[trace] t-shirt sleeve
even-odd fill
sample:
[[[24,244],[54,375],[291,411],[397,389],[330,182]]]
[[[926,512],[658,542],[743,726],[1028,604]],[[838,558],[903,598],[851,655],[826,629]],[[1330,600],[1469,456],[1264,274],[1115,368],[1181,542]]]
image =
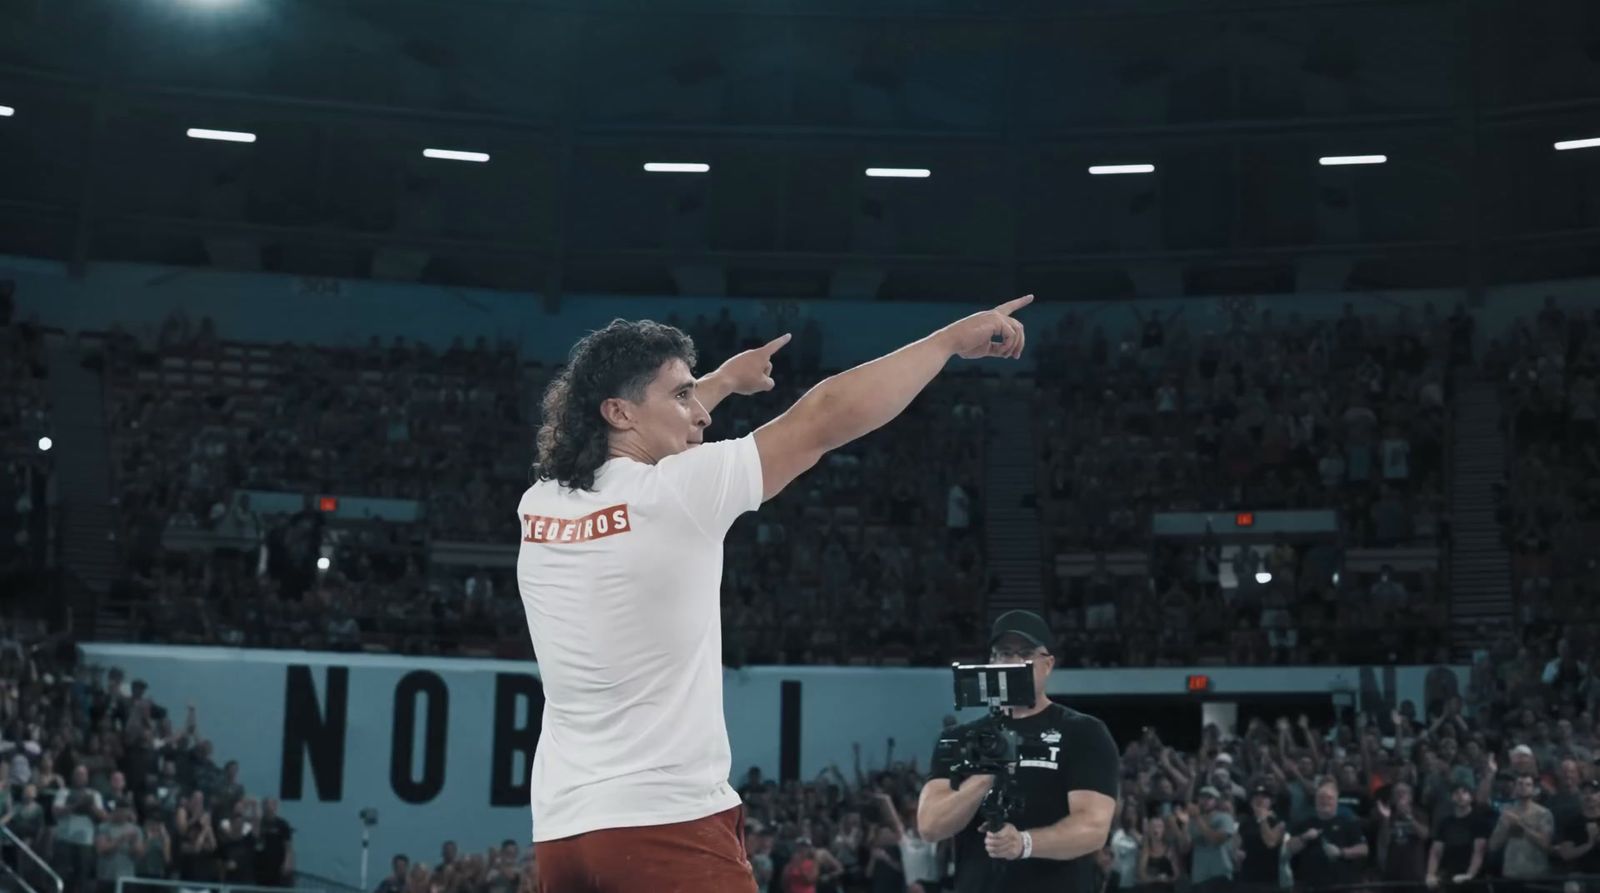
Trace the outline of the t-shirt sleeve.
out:
[[[1114,799],[1119,798],[1120,772],[1120,756],[1114,740],[1104,724],[1096,719],[1078,720],[1078,727],[1071,739],[1075,745],[1071,754],[1065,756],[1065,783],[1068,791],[1085,790],[1096,791]]]
[[[656,467],[666,485],[672,489],[691,518],[705,534],[721,539],[740,514],[760,508],[763,487],[760,456],[753,434],[739,439],[702,444],[661,460]]]

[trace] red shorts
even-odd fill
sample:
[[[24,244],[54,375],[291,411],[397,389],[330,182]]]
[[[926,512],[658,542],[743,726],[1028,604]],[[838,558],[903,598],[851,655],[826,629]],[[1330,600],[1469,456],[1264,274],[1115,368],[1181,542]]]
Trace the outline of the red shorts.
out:
[[[722,893],[756,893],[756,886],[744,843],[744,808],[740,806],[701,819],[673,824],[600,830],[535,844],[538,873],[538,893]]]

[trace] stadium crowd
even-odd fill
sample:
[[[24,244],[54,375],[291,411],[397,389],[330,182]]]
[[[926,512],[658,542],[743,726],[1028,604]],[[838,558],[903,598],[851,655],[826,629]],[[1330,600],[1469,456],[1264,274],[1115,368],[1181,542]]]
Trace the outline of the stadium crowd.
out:
[[[491,596],[515,591],[508,568],[430,561],[438,543],[505,544],[506,519],[482,508],[526,487],[533,426],[530,414],[551,371],[538,363],[520,363],[505,345],[458,344],[442,354],[403,341],[346,349],[223,342],[208,319],[194,325],[177,313],[148,346],[122,331],[104,336],[121,515],[129,569],[117,592],[135,606],[134,632],[140,639],[278,647],[359,648],[407,653],[527,655],[498,632],[521,622],[517,602]],[[972,646],[986,584],[978,490],[985,433],[980,407],[988,380],[960,379],[936,386],[899,422],[830,457],[798,491],[739,524],[728,537],[724,599],[729,663],[938,662],[954,648]],[[724,402],[715,415],[713,437],[741,437],[781,411],[822,374],[820,333],[814,323],[801,326],[794,347],[781,354],[778,391]],[[270,491],[413,500],[421,505],[417,521],[328,516],[309,505],[267,511],[250,494]],[[688,323],[702,344],[701,371],[761,341],[723,317]],[[168,547],[180,533],[207,535],[196,549]],[[330,559],[326,572],[313,571],[320,556]]]
[[[1466,686],[1444,667],[1430,673],[1422,705],[1407,700],[1391,711],[1342,712],[1332,724],[1314,724],[1306,717],[1248,717],[1240,729],[1205,728],[1199,750],[1184,752],[1164,744],[1154,728],[1123,744],[1122,805],[1113,835],[1097,858],[1106,890],[1198,890],[1359,889],[1380,883],[1399,890],[1469,885],[1470,880],[1549,881],[1553,890],[1575,875],[1585,884],[1600,882],[1600,817],[1600,663],[1592,640],[1581,641],[1558,633],[1504,638],[1476,658]],[[914,761],[896,761],[892,739],[883,766],[863,773],[859,757],[850,777],[833,766],[814,779],[774,782],[752,769],[741,788],[748,809],[747,850],[764,893],[932,891],[949,878],[949,848],[920,840],[914,823],[917,794],[925,777]]]
[[[1358,315],[1350,304],[1334,322],[1279,319],[1244,302],[1227,305],[1229,318],[1198,332],[1179,313],[1137,315],[1137,333],[1119,341],[1074,314],[1065,314],[1038,352],[1039,494],[1045,516],[1053,527],[1056,550],[1112,551],[1147,543],[1152,512],[1230,510],[1234,508],[1340,508],[1354,543],[1392,546],[1440,536],[1447,406],[1453,367],[1471,360],[1473,320],[1460,308],[1446,320],[1429,304],[1418,314],[1405,307],[1386,317]]]
[[[145,608],[142,634],[267,645],[321,635],[333,646],[422,653],[492,653],[492,610],[475,611],[476,580],[507,580],[493,568],[467,568],[464,581],[430,566],[430,542],[493,542],[496,521],[475,508],[524,486],[532,408],[550,370],[481,341],[439,353],[400,341],[353,350],[223,342],[207,319],[193,327],[179,314],[148,347],[119,332],[107,337],[127,552],[144,562],[127,581]],[[1349,540],[1387,546],[1439,542],[1449,534],[1440,485],[1449,370],[1472,357],[1470,317],[1346,316],[1330,324],[1276,320],[1242,307],[1221,334],[1192,335],[1181,315],[1140,317],[1137,337],[1114,345],[1099,328],[1080,339],[1082,321],[1066,316],[1039,355],[1040,512],[1055,551],[1147,550],[1151,511],[1229,506],[1343,508]],[[974,623],[993,580],[985,565],[982,492],[986,390],[1013,386],[1001,380],[956,377],[938,382],[901,421],[829,458],[800,491],[736,525],[728,540],[724,603],[728,663],[932,663],[977,641]],[[1130,577],[1111,567],[1056,582],[1050,606],[1065,649],[1087,664],[1320,662],[1357,643],[1382,656],[1427,660],[1436,652],[1445,600],[1432,574],[1334,575],[1339,556],[1316,544],[1280,543],[1268,551],[1157,547],[1150,568]],[[713,436],[739,437],[772,416],[821,374],[821,333],[813,322],[779,358],[778,390],[719,406]],[[416,499],[423,505],[416,522],[322,518],[314,511],[263,514],[250,503],[248,489],[335,493],[359,479],[359,496]],[[153,567],[164,534],[177,528],[236,536],[220,569],[189,560]],[[723,316],[683,323],[703,347],[702,370],[763,339]],[[241,593],[237,600],[194,599],[201,591]],[[320,553],[335,565],[326,575],[309,570]],[[1338,373],[1353,383],[1346,392],[1322,384]],[[153,618],[176,613],[186,621],[169,627]],[[405,617],[435,621],[411,631]]]
[[[47,634],[42,623],[11,620],[0,627],[0,825],[49,863],[64,881],[67,893],[106,893],[122,877],[171,878],[200,883],[225,880],[287,887],[294,871],[293,829],[279,813],[276,799],[252,797],[239,782],[237,763],[219,765],[192,706],[176,722],[142,681],[125,679],[122,671],[83,664],[71,639]],[[37,864],[14,853],[7,837],[5,862],[38,890],[48,887]]]
[[[46,386],[49,371],[43,331],[31,322],[14,320],[13,282],[0,280],[0,585],[7,591],[20,592],[45,562],[46,532],[40,508],[50,467],[49,454],[38,450],[39,438],[50,434],[51,402]]]
[[[1136,314],[1137,327],[1120,342],[1072,314],[1065,315],[1039,351],[1037,499],[1051,554],[1097,554],[1097,560],[1051,578],[1050,609],[1063,649],[1083,665],[1316,663],[1435,659],[1448,606],[1435,573],[1386,570],[1341,574],[1342,547],[1447,546],[1450,531],[1443,486],[1448,400],[1455,368],[1473,362],[1473,320],[1461,309],[1442,319],[1430,303],[1419,314],[1403,308],[1386,317],[1358,315],[1350,305],[1332,322],[1275,319],[1271,311],[1240,302],[1219,304],[1228,314],[1197,333],[1180,312]],[[1151,540],[1151,515],[1163,511],[1231,513],[1237,509],[1337,509],[1343,530],[1337,541],[1279,541],[1257,548]],[[1104,556],[1119,553],[1148,556],[1148,561],[1109,563]]]
[[[1596,419],[1600,409],[1600,312],[1567,314],[1551,299],[1533,317],[1519,321],[1490,347],[1485,363],[1493,380],[1500,383],[1512,457],[1507,485],[1501,501],[1501,525],[1513,558],[1523,624],[1600,624],[1600,570],[1591,546],[1600,540],[1600,444],[1596,440]]]

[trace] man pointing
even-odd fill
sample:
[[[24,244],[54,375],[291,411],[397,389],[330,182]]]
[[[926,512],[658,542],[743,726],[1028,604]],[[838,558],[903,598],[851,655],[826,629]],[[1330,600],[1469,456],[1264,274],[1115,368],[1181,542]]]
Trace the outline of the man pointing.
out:
[[[1032,301],[1031,295],[961,319],[894,352],[820,382],[778,418],[738,440],[702,443],[711,412],[726,396],[771,390],[771,359],[789,336],[735,356],[711,374],[694,378],[695,346],[683,332],[655,322],[618,320],[582,338],[544,395],[535,480],[520,501],[518,581],[546,695],[542,731],[531,771],[533,833],[543,893],[634,891],[755,891],[743,848],[740,800],[729,784],[730,750],[723,716],[719,598],[724,536],[737,517],[773,497],[826,454],[882,426],[900,414],[954,356],[1020,358],[1026,333],[1012,314]]]

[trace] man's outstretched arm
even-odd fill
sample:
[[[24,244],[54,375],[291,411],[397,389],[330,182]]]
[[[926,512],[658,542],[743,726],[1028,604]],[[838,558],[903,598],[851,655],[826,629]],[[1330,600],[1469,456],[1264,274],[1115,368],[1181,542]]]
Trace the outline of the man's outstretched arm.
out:
[[[1020,358],[1026,340],[1023,326],[1010,315],[1033,301],[1031,294],[960,320],[891,353],[821,381],[779,417],[755,431],[755,441],[761,457],[764,501],[772,498],[829,452],[862,437],[898,416],[944,367],[952,355],[970,359],[986,357]]]

